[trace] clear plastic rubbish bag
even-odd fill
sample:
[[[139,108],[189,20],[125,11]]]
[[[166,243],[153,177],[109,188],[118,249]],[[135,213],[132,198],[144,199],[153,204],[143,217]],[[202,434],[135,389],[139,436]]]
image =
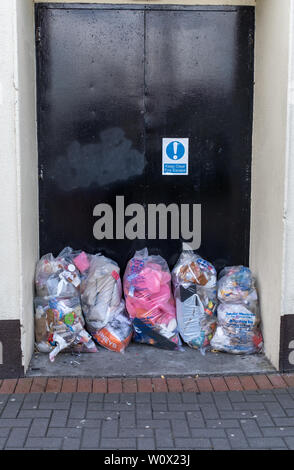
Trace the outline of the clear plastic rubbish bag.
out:
[[[222,269],[219,275],[218,286],[218,290],[217,294],[220,302],[239,302],[247,304],[247,305],[257,303],[257,294],[255,286],[255,282],[250,269],[244,266],[230,266]]]
[[[176,308],[178,327],[181,337],[190,347],[198,349],[203,353],[209,346],[216,327],[216,307],[217,303],[216,290],[216,271],[213,265],[192,251],[183,251],[172,272],[172,279],[176,304]]]
[[[35,281],[36,293],[38,297],[55,296],[61,296],[65,297],[76,296],[78,293],[81,280],[79,271],[69,258],[66,258],[62,252],[55,258],[52,253],[50,253],[43,256],[38,262],[36,266],[35,277]]]
[[[36,297],[34,301],[35,309],[35,329],[36,347],[38,351],[49,353],[49,359],[53,362],[57,354],[64,349],[76,352],[97,352],[97,348],[94,343],[91,337],[84,328],[84,321],[81,309],[80,301],[79,297],[72,297],[68,298],[62,297],[54,297]]]
[[[213,265],[192,251],[183,251],[174,268],[172,272],[173,282],[178,285],[180,284],[184,286],[196,285],[202,287],[215,289],[217,282],[217,274],[215,269]]]
[[[249,268],[242,266],[233,266],[225,268],[221,271],[219,276],[217,296],[220,302],[217,309],[217,327],[216,332],[211,342],[211,347],[216,350],[238,354],[251,354],[260,352],[263,347],[263,340],[261,330],[261,324],[257,291],[255,287],[255,281]]]
[[[239,303],[224,302],[220,304],[217,309],[218,323],[216,331],[211,341],[211,347],[215,350],[236,354],[251,354],[260,352],[263,345],[262,335],[259,326],[259,318],[257,314],[248,308],[245,304]]]
[[[115,316],[120,309],[124,307],[124,303],[122,299],[122,288],[120,276],[120,268],[114,261],[99,254],[94,255],[87,255],[88,263],[88,268],[84,270],[81,283],[81,301],[87,327],[90,333],[94,335],[108,324]]]
[[[119,266],[114,261],[99,254],[94,255],[88,254],[82,251],[74,251],[72,248],[68,247],[63,250],[61,254],[72,262],[80,272],[81,276],[81,289],[80,287],[82,307],[85,317],[87,328],[97,343],[113,351],[123,352],[131,340],[133,329],[125,309],[125,304],[122,298],[122,289]]]
[[[81,275],[86,271],[89,269],[91,255],[89,255],[83,251],[81,250],[74,250],[70,247],[66,247],[60,252],[59,257],[61,257],[67,260],[68,262],[73,263],[80,273]]]
[[[119,352],[123,352],[129,344],[132,338],[133,330],[132,323],[125,310],[125,306],[123,302],[117,312],[107,325],[95,333],[93,337],[100,345],[112,351]]]
[[[166,261],[159,255],[149,255],[147,248],[135,253],[134,257],[129,260],[124,276],[124,291],[127,311],[133,322],[134,330],[134,341],[151,344],[163,348],[174,349],[181,345],[177,327],[175,304],[171,288],[171,275]]]

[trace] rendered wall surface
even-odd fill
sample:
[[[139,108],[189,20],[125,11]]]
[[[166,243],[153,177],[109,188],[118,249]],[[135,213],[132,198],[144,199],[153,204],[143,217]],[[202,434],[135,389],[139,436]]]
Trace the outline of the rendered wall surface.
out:
[[[20,186],[19,190],[20,224],[20,250],[22,277],[21,282],[21,295],[20,318],[22,330],[22,348],[24,356],[23,363],[26,369],[29,363],[33,349],[34,341],[34,326],[32,310],[34,287],[33,281],[36,261],[39,255],[38,248],[39,244],[38,223],[39,219],[38,210],[38,166],[36,124],[36,90],[34,14],[34,6],[30,0],[17,0],[17,66],[18,74],[17,78],[18,96],[18,127],[17,140],[19,160],[19,178]]]
[[[257,278],[260,296],[266,355],[275,367],[279,368],[280,328],[283,288],[283,272],[284,220],[287,119],[288,79],[290,1],[264,0],[258,0],[256,10],[255,75],[255,84],[252,174],[251,238],[250,265]]]
[[[290,15],[289,42],[289,61],[288,84],[288,103],[286,152],[285,191],[284,226],[284,253],[283,284],[281,328],[280,363],[281,370],[294,370],[294,242],[294,187],[293,183],[294,173],[294,164],[293,160],[294,144],[294,68],[294,37],[293,33],[294,17],[294,2],[291,2]]]
[[[1,188],[0,215],[1,233],[0,256],[2,270],[0,286],[0,339],[3,351],[0,372],[13,368],[18,371],[29,363],[33,347],[33,312],[32,307],[34,266],[38,256],[37,163],[35,93],[34,12],[32,0],[0,0],[0,43],[1,47],[0,62],[0,137],[1,141],[0,160],[0,180]],[[7,342],[7,330],[11,340]]]
[[[0,251],[1,265],[4,267],[5,271],[1,277],[0,290],[0,319],[13,319],[18,318],[19,300],[19,260],[16,254],[19,244],[18,237],[19,209],[16,189],[18,184],[16,153],[15,124],[16,109],[15,105],[16,89],[14,70],[15,52],[14,47],[15,41],[13,24],[15,12],[11,7],[12,2],[9,0],[3,0],[0,4],[0,42],[1,46],[0,63],[1,72],[0,83],[0,120],[1,136],[0,159],[0,183],[2,192],[0,216],[1,232],[1,238]]]

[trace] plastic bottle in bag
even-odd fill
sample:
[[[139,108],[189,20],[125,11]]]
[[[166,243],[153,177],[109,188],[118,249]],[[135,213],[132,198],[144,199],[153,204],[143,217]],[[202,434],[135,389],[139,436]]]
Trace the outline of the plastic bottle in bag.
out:
[[[190,347],[198,349],[203,353],[209,346],[216,327],[216,307],[217,303],[216,292],[216,271],[213,265],[192,251],[183,251],[172,272],[172,279],[176,304],[177,319],[179,331],[182,338]]]
[[[149,255],[146,247],[145,249],[136,252],[133,258],[128,262],[123,281],[127,312],[132,320],[134,329],[134,341],[139,342],[146,343],[154,345],[158,347],[169,349],[176,349],[181,343],[178,333],[175,306],[173,295],[171,289],[171,276],[167,263],[161,256],[155,255]]]
[[[211,346],[216,350],[236,354],[251,354],[261,352],[263,345],[263,340],[260,325],[260,318],[257,291],[255,287],[255,281],[249,268],[242,266],[225,267],[219,275],[218,288],[218,298],[220,303],[217,309],[217,314],[218,322],[216,332],[211,342]]]

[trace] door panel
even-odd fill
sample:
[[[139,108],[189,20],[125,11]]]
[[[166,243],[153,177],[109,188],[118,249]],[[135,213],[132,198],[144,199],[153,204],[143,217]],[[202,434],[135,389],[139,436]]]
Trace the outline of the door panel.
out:
[[[42,176],[40,183],[40,240],[41,254],[52,252],[56,253],[67,245],[93,252],[102,250],[116,259],[120,258],[120,253],[127,250],[132,241],[96,240],[93,235],[94,218],[93,211],[96,204],[107,203],[114,208],[116,195],[125,195],[126,205],[134,199],[142,203],[144,184],[144,120],[143,107],[144,85],[144,12],[140,11],[72,9],[43,9],[39,16],[42,27],[41,43],[38,47],[39,57],[38,79],[39,87],[39,163]]]
[[[146,152],[148,188],[146,203],[161,201],[167,203],[201,203],[202,221],[202,240],[200,252],[217,265],[248,263],[250,207],[251,129],[252,123],[252,92],[253,74],[252,53],[253,13],[240,10],[233,12],[150,11],[146,13]],[[189,176],[161,176],[161,137],[189,138]],[[168,246],[161,241],[162,250],[167,258],[181,249],[180,242],[172,241]]]
[[[252,121],[254,9],[249,7],[192,8],[139,6],[116,8],[104,6],[47,7],[39,4],[36,17],[39,39],[37,43],[38,81],[38,129],[40,185],[40,254],[51,252],[55,254],[67,245],[93,252],[100,251],[118,261],[123,269],[133,251],[146,245],[166,258],[171,266],[176,260],[182,247],[182,240],[148,240],[148,204],[155,204],[202,204],[201,245],[199,252],[220,267],[230,264],[248,264],[250,219],[251,145]],[[162,176],[162,141],[164,137],[189,138],[189,174],[185,176]],[[138,203],[146,210],[145,240],[123,238],[118,220],[122,220],[122,210],[115,211],[116,196],[124,196],[124,205]],[[96,240],[92,230],[96,220],[92,210],[100,203],[108,204],[113,210],[113,240]]]

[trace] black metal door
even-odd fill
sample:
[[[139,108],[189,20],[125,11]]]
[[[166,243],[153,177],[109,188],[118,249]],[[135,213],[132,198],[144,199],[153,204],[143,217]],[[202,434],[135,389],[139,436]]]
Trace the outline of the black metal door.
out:
[[[182,204],[201,204],[201,245],[198,251],[219,267],[225,264],[248,264],[250,216],[250,208],[254,9],[249,7],[128,7],[88,5],[63,5],[43,4],[36,7],[38,76],[38,123],[40,190],[40,253],[57,252],[67,245],[93,252],[101,251],[119,262],[122,268],[135,250],[146,245],[164,256],[172,266],[181,251],[183,238],[150,237],[148,211],[149,204],[177,204],[180,210]],[[164,137],[189,138],[189,175],[162,175],[162,141]],[[131,218],[133,205],[123,212],[131,203],[146,213],[145,227],[136,227],[138,238],[127,236],[123,229]],[[94,227],[102,212],[105,203],[112,209],[112,224],[101,226],[105,238],[98,239]],[[168,234],[171,222],[167,216]]]

